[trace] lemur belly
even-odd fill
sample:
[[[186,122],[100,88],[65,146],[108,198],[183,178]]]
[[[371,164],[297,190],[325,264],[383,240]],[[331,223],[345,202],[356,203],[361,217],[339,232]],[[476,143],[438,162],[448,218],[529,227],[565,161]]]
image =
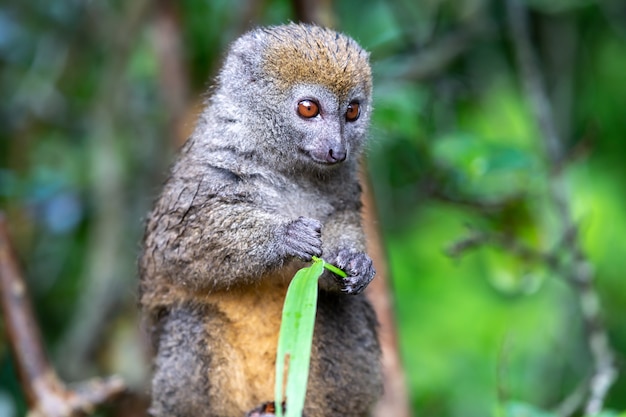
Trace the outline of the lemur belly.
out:
[[[225,322],[220,335],[220,346],[210,352],[211,360],[208,379],[211,386],[221,388],[217,390],[221,396],[230,396],[230,398],[213,399],[213,403],[224,402],[226,416],[234,412],[233,408],[244,413],[259,404],[274,399],[275,369],[275,361],[282,309],[287,288],[288,282],[272,280],[263,280],[262,284],[211,294],[208,301],[219,309]]]

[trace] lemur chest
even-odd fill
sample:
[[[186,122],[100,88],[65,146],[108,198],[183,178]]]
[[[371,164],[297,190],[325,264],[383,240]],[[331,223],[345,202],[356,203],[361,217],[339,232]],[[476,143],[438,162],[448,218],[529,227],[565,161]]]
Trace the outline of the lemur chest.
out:
[[[276,190],[268,190],[269,194],[266,201],[270,204],[272,210],[288,218],[296,218],[300,216],[314,218],[323,222],[327,218],[336,210],[332,203],[332,196],[325,194],[322,190],[314,188],[306,188],[296,184],[292,184],[284,189]]]

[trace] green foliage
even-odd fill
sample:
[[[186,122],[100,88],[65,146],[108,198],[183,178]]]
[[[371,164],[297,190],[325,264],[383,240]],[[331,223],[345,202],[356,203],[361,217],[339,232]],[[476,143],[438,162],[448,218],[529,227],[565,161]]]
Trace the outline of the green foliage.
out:
[[[558,414],[546,412],[538,409],[528,404],[516,402],[509,402],[504,404],[496,415],[496,416],[509,417],[558,417]]]
[[[606,410],[591,416],[585,416],[588,417],[626,417],[626,412],[616,412],[614,411]]]
[[[530,404],[514,401],[510,401],[498,407],[497,411],[495,412],[494,417],[559,417],[559,414],[554,412],[548,412],[537,408]],[[592,416],[584,416],[587,417],[626,417],[626,413],[622,413],[606,410]]]
[[[455,175],[453,179],[458,187],[464,189],[468,194],[492,200],[496,197],[505,197],[513,193],[520,193],[528,190],[537,175],[538,162],[536,156],[516,146],[505,140],[494,142],[466,133],[459,133],[442,137],[437,139],[432,148],[432,155],[436,162],[454,171]]]
[[[538,415],[561,402],[587,374],[589,360],[576,299],[568,286],[543,263],[524,258],[500,245],[488,244],[466,252],[462,258],[454,261],[445,252],[453,243],[473,232],[498,234],[540,253],[554,251],[564,260],[572,255],[559,251],[564,231],[559,229],[559,215],[549,203],[549,180],[554,168],[546,165],[543,142],[520,84],[511,50],[488,36],[444,72],[424,81],[384,77],[402,57],[378,62],[374,139],[368,160],[390,259],[403,358],[417,414],[429,416],[485,416],[503,400],[520,400],[537,408],[511,407],[507,411]],[[619,67],[626,57],[623,39],[604,24],[594,3],[567,9],[568,16],[555,9],[530,23],[542,31],[534,40],[539,51],[560,130],[571,156],[563,168],[576,220],[581,223],[582,243],[594,266],[612,340],[618,342],[620,353],[626,346],[626,338],[618,306],[626,302],[617,257],[623,256],[621,238],[626,232],[623,156],[626,146],[618,131],[626,128],[626,119],[617,115],[626,97]],[[561,56],[564,40],[575,42],[578,53],[567,72],[549,65],[551,55]],[[419,17],[408,8],[400,21],[420,21],[439,6],[424,1]],[[608,406],[623,408],[623,382],[610,391]],[[447,33],[445,26],[463,23],[439,10],[441,33]],[[446,7],[460,11],[471,2],[446,3]]]

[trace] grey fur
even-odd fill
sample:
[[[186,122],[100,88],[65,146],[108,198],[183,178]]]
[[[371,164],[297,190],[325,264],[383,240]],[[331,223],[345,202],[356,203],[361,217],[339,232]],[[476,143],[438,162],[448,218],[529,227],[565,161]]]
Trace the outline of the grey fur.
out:
[[[358,160],[371,115],[371,77],[366,54],[352,39],[318,27],[293,24],[281,27],[258,29],[241,37],[231,47],[213,93],[181,153],[148,220],[140,269],[141,305],[156,348],[152,414],[156,416],[239,416],[270,398],[258,398],[264,386],[257,373],[273,368],[275,349],[273,339],[287,282],[313,256],[321,256],[347,271],[350,276],[345,281],[326,271],[320,280],[320,291],[305,416],[366,416],[382,390],[375,316],[366,298],[361,293],[375,274],[370,258],[365,254],[360,212],[360,187],[357,180]],[[321,115],[311,120],[300,117],[296,111],[298,100],[315,99],[321,106]],[[345,162],[329,163],[323,159],[331,149],[342,148],[348,154]],[[357,101],[362,109],[358,120],[349,123],[344,116],[349,103]],[[279,74],[282,61],[303,73]],[[323,71],[323,82],[317,85],[311,75]],[[243,386],[228,381],[236,376],[244,379]],[[320,56],[329,61],[320,65]],[[254,374],[255,381],[244,380]],[[274,379],[270,372],[267,384]]]

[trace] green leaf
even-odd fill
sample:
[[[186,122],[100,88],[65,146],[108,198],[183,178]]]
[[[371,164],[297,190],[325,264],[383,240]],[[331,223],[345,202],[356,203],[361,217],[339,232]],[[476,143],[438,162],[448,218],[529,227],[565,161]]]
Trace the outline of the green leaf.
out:
[[[317,282],[324,269],[324,261],[316,258],[310,267],[303,268],[297,272],[289,286],[284,303],[277,351],[276,368],[275,400],[277,417],[283,417],[282,409],[285,371],[285,367],[288,363],[287,373],[286,396],[288,401],[286,408],[286,417],[300,417],[303,410],[308,379],[310,358],[317,302],[318,289]]]
[[[330,271],[343,278],[346,278],[347,276],[346,272],[337,267],[336,266],[326,262],[321,259],[317,257],[314,256],[312,257],[313,261],[322,261],[323,263],[324,268],[325,268]]]

